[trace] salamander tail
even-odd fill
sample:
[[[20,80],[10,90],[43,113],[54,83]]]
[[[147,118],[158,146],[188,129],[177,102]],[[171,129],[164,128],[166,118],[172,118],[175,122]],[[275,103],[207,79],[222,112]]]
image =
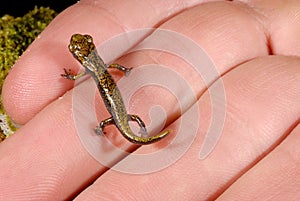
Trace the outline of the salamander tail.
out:
[[[128,133],[122,135],[126,138],[126,139],[133,143],[143,145],[150,144],[158,141],[162,139],[168,135],[171,131],[170,130],[166,130],[162,132],[157,135],[150,137],[142,137],[132,134],[133,133],[128,134]]]

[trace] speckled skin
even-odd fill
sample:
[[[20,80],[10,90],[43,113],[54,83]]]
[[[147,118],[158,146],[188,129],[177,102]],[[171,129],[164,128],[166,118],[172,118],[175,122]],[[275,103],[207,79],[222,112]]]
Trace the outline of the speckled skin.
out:
[[[103,134],[102,130],[106,125],[111,124],[115,124],[123,136],[128,140],[133,143],[140,144],[150,144],[159,140],[163,138],[168,135],[170,131],[165,131],[155,136],[151,137],[141,137],[134,134],[130,128],[128,121],[136,121],[141,128],[141,132],[146,135],[147,133],[144,122],[136,115],[127,114],[127,112],[120,92],[115,82],[112,77],[107,70],[108,67],[116,68],[123,71],[123,72],[127,73],[132,69],[129,69],[117,64],[106,65],[98,54],[94,44],[91,36],[89,35],[74,34],[71,38],[69,48],[70,51],[73,55],[85,68],[85,72],[74,75],[69,71],[65,70],[65,74],[62,74],[63,77],[72,80],[74,80],[82,76],[87,73],[91,75],[97,84],[97,86],[106,106],[107,109],[112,116],[109,118],[100,122],[100,125],[95,128],[97,134]]]

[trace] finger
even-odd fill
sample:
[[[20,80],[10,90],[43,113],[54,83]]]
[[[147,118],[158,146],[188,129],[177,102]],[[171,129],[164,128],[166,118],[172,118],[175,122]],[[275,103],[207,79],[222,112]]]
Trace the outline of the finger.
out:
[[[269,33],[268,35],[269,41],[270,50],[272,54],[286,55],[290,55],[299,56],[300,48],[300,40],[299,36],[300,32],[300,20],[298,16],[300,3],[299,1],[291,1],[285,5],[286,1],[278,0],[273,1],[265,0],[259,1],[251,0],[246,2],[257,11],[263,18],[263,23]]]
[[[106,168],[102,166],[92,158],[86,150],[82,147],[73,125],[73,113],[71,104],[72,94],[68,93],[61,99],[51,104],[36,116],[27,124],[19,129],[16,133],[0,145],[0,185],[3,185],[2,192],[0,196],[0,200],[65,200],[71,196],[93,180],[102,172],[104,172]]]
[[[299,188],[300,182],[298,165],[300,160],[299,137],[300,127],[299,124],[292,132],[288,134],[287,138],[266,157],[245,174],[238,180],[217,199],[220,200],[254,200],[258,198],[261,200],[266,200],[271,198],[273,200],[298,200],[300,197]]]
[[[63,94],[74,85],[72,82],[63,79],[60,75],[63,71],[63,67],[79,68],[78,64],[72,57],[67,48],[71,35],[75,33],[88,33],[94,36],[96,45],[100,44],[104,41],[120,33],[134,29],[146,27],[152,27],[163,21],[168,17],[182,10],[199,3],[199,1],[179,2],[177,4],[169,3],[172,6],[162,6],[160,1],[144,2],[127,1],[121,3],[117,1],[101,3],[100,1],[87,1],[81,1],[63,12],[58,16],[53,21],[40,36],[28,49],[14,66],[4,83],[3,92],[3,103],[9,116],[17,123],[24,124],[48,104]]]
[[[214,115],[210,109],[212,107],[209,93],[205,93],[199,101],[200,123],[192,145],[178,161],[174,160],[175,149],[185,143],[174,143],[169,149],[169,157],[163,158],[162,161],[173,161],[167,168],[153,173],[139,175],[127,173],[115,167],[103,175],[80,195],[76,200],[107,200],[122,199],[127,200],[133,197],[138,200],[156,200],[160,199],[179,200],[214,200],[238,178],[279,144],[293,124],[299,120],[300,107],[298,103],[300,99],[299,87],[300,81],[299,65],[300,60],[295,58],[275,56],[256,59],[239,66],[225,75],[223,80],[226,91],[226,119],[221,137],[212,153],[205,160],[199,160],[200,149]],[[144,154],[139,161],[133,161],[130,157],[125,159],[120,163],[124,163],[129,160],[128,164],[134,163],[137,171],[152,165],[154,163],[146,163],[148,154],[157,151],[155,148],[142,146],[135,154]],[[181,135],[183,139],[189,139],[190,132],[195,122],[191,122],[188,126],[189,129],[182,133],[175,133]],[[182,125],[177,121],[170,127],[178,131]],[[233,193],[237,193],[239,188],[233,188]],[[214,107],[222,107],[220,103]],[[251,196],[256,196],[253,190]],[[182,118],[190,118],[183,115]],[[256,185],[256,190],[260,187]]]

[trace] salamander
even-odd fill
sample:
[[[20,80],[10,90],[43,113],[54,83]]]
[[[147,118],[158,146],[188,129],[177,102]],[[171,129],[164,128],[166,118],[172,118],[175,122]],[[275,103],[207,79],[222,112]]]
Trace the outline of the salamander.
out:
[[[98,134],[103,134],[103,128],[110,124],[115,124],[115,125],[123,136],[128,140],[133,143],[144,145],[153,143],[160,140],[168,135],[170,133],[169,129],[151,137],[147,137],[147,131],[144,123],[140,117],[132,114],[128,114],[120,92],[115,81],[108,71],[107,68],[114,68],[120,70],[128,75],[132,68],[127,68],[121,65],[113,63],[108,65],[104,63],[102,59],[99,55],[93,42],[93,38],[89,35],[73,34],[70,40],[69,50],[77,61],[78,60],[85,70],[77,74],[73,74],[70,69],[64,69],[64,74],[60,74],[63,77],[70,80],[75,80],[89,73],[96,83],[98,89],[107,109],[111,116],[111,117],[100,122],[99,126],[96,126],[95,131]],[[136,121],[140,127],[141,136],[134,134],[129,125],[129,121]]]

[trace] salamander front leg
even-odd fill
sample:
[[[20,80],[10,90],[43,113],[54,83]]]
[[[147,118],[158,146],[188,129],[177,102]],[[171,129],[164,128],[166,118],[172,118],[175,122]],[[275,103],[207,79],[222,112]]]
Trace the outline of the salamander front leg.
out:
[[[96,126],[95,131],[97,135],[104,135],[105,133],[103,130],[104,127],[110,124],[114,124],[115,123],[113,118],[111,116],[110,118],[103,120],[100,122],[99,126]]]
[[[71,69],[68,69],[68,70],[64,68],[64,74],[61,74],[61,76],[67,79],[72,80],[76,80],[85,75],[86,73],[87,72],[83,71],[77,74],[72,73]]]
[[[139,133],[140,133],[142,137],[146,137],[148,135],[145,124],[140,117],[136,115],[128,114],[128,118],[129,120],[137,122],[140,127],[140,129]]]
[[[119,64],[114,63],[112,64],[106,65],[107,68],[115,68],[125,73],[126,78],[127,77],[132,69],[133,68],[127,68]]]

